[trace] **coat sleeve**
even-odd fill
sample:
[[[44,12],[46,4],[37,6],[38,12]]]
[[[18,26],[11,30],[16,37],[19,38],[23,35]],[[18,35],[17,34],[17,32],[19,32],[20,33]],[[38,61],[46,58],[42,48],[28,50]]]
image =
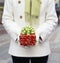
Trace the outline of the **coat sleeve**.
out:
[[[14,21],[14,16],[13,9],[12,0],[5,0],[4,9],[2,19],[2,23],[6,30],[13,40],[15,40],[18,36],[18,35],[20,32],[20,28]]]
[[[37,30],[37,35],[41,36],[42,40],[42,41],[46,41],[49,36],[50,36],[52,32],[56,27],[58,23],[58,20],[57,15],[55,9],[55,5],[54,0],[49,0],[47,5],[46,14],[46,18],[45,16],[46,19],[42,25],[40,25],[40,26]]]

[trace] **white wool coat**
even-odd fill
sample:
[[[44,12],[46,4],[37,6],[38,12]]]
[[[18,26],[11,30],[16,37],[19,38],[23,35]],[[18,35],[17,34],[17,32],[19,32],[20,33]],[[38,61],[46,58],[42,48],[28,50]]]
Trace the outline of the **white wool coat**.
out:
[[[36,37],[36,39],[37,41],[35,46],[25,47],[26,46],[21,46],[17,40],[16,42],[16,39],[19,35],[21,31],[21,29],[25,26],[30,24],[26,22],[25,19],[25,11],[24,13],[25,7],[25,0],[5,0],[4,9],[3,13],[2,20],[3,25],[8,33],[11,37],[11,40],[9,50],[9,54],[14,56],[21,57],[40,57],[44,56],[49,55],[51,51],[50,52],[50,48],[48,38],[51,34],[53,30],[54,30],[56,26],[58,21],[55,9],[55,5],[54,0],[41,0],[40,5],[41,3],[40,12],[39,19],[39,23],[37,26],[36,23],[33,23],[33,26],[32,26],[35,30],[37,39]],[[40,43],[38,37],[41,36],[42,38],[42,43]]]

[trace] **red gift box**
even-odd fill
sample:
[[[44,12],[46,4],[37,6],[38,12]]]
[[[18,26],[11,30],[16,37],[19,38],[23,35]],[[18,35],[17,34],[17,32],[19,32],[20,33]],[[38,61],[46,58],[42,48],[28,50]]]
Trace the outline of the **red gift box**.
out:
[[[19,38],[20,45],[27,46],[31,46],[36,44],[36,35],[34,34],[27,35],[23,34],[22,33],[19,37]]]

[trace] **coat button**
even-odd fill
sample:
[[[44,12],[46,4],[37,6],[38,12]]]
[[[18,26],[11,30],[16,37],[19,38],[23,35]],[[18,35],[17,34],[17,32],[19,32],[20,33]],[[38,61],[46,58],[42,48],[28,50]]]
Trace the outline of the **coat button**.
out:
[[[42,2],[39,3],[42,4]]]
[[[22,19],[22,16],[19,17]]]
[[[19,5],[21,2],[22,1],[18,1]]]

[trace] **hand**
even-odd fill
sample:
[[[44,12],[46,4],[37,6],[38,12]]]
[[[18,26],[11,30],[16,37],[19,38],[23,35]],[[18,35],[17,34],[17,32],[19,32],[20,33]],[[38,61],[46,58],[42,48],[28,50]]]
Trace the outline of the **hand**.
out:
[[[42,43],[43,39],[42,41],[41,35],[39,38],[39,42]]]
[[[18,39],[17,37],[15,41],[16,41],[17,43]]]
[[[42,42],[42,38],[40,37],[39,38]]]
[[[15,41],[17,44],[19,41],[19,35],[17,35],[17,39],[16,37]]]

